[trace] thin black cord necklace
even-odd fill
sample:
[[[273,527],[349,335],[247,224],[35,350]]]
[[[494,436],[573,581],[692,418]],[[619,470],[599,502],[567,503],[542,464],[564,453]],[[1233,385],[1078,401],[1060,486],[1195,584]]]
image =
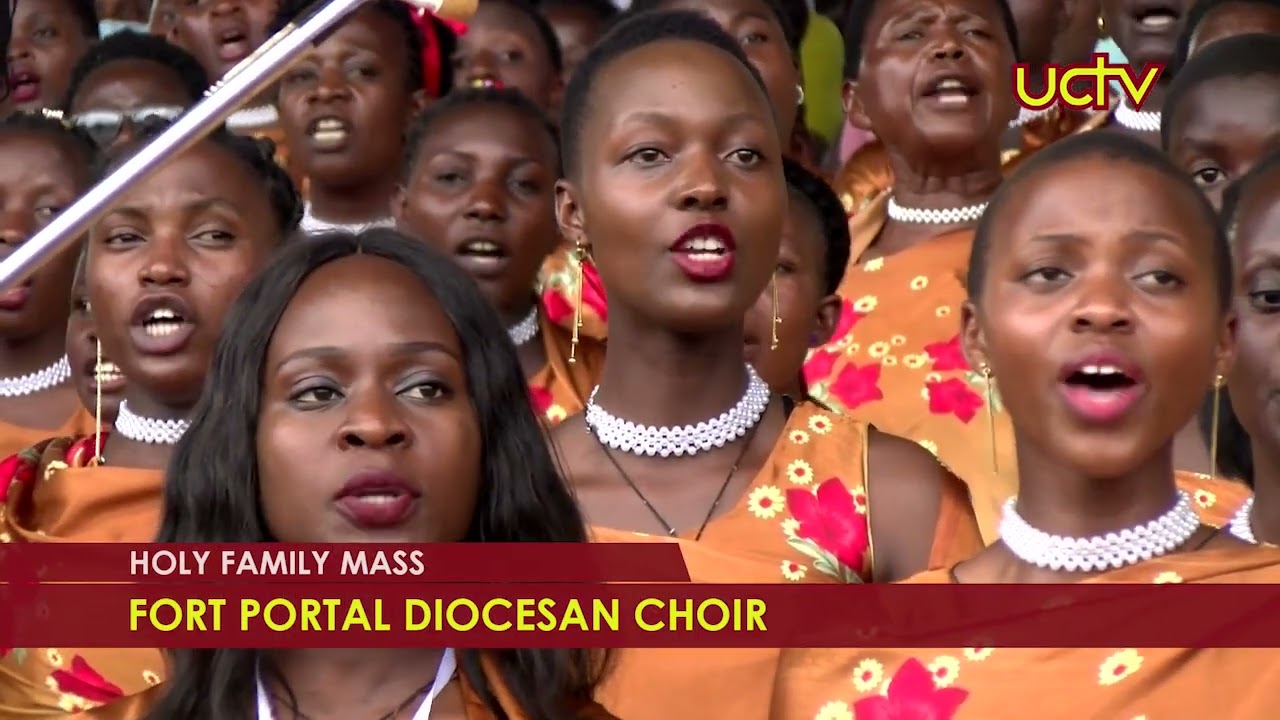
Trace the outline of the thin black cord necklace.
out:
[[[616,470],[670,537],[677,537],[678,531],[661,514],[619,464],[612,453],[584,418],[588,433],[593,437]],[[743,439],[743,446],[723,482],[693,540],[699,541],[713,516],[727,489],[752,443],[756,431],[763,422],[763,418],[751,427]]]
[[[435,681],[433,681],[423,685],[414,691],[414,692],[391,711],[380,716],[375,720],[393,720],[402,712],[408,709],[414,701],[419,699],[433,687]],[[311,720],[310,717],[296,708],[291,709],[295,720]],[[277,695],[276,699],[280,699]]]

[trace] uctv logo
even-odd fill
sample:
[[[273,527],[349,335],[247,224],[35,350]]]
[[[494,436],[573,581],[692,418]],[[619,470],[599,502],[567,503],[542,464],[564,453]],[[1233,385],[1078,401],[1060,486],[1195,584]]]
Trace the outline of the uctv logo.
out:
[[[1119,80],[1132,108],[1139,109],[1164,70],[1164,64],[1148,63],[1139,74],[1131,65],[1110,63],[1107,54],[1094,54],[1093,63],[1063,66],[1049,65],[1042,80],[1043,94],[1037,95],[1031,91],[1030,68],[1026,63],[1016,64],[1013,69],[1013,84],[1016,97],[1021,105],[1032,110],[1043,110],[1057,103],[1072,109],[1108,110],[1111,105],[1111,81]]]

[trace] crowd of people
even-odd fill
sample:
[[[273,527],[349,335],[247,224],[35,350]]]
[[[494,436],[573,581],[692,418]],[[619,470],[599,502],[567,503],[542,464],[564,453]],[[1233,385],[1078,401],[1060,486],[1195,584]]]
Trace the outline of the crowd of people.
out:
[[[1280,1],[1267,0],[631,0],[483,0],[465,24],[440,18],[397,0],[368,0],[216,131],[129,185],[87,232],[0,296],[0,542],[678,542],[694,581],[704,583],[1280,583],[1280,322]],[[466,718],[470,720],[1022,718],[1272,718],[1280,695],[1274,651],[1128,648],[742,649],[122,649],[0,648],[0,717],[159,720]],[[196,103],[208,89],[313,4],[311,0],[11,0],[0,138],[0,235],[7,255]],[[1141,103],[1114,88],[1104,108],[1019,108],[1011,82],[1018,62],[1039,95],[1049,67],[1089,62],[1096,51],[1164,69]]]

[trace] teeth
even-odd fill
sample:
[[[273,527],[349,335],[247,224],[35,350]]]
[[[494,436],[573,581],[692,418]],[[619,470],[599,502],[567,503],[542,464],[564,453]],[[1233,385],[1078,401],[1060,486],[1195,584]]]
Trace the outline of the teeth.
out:
[[[144,327],[144,333],[150,337],[162,337],[171,335],[180,331],[184,324],[180,322],[148,322]]]
[[[496,86],[496,80],[489,78],[476,78],[471,81],[470,86],[474,88],[487,88]]]
[[[965,86],[960,81],[953,79],[944,79],[937,84],[936,89],[939,90],[946,90],[955,89],[964,90]]]
[[[376,494],[374,495],[363,495],[359,497],[360,501],[372,504],[389,504],[399,500],[399,495],[392,495]]]
[[[696,256],[700,254],[708,254],[713,257],[728,251],[727,244],[718,238],[706,237],[698,237],[685,242],[682,249],[689,251],[691,255]]]
[[[1123,375],[1123,371],[1114,366],[1106,365],[1100,366],[1092,365],[1081,367],[1080,373],[1087,375]]]
[[[147,322],[161,321],[166,320],[176,320],[181,317],[171,309],[162,308],[153,311],[147,318]]]
[[[328,130],[345,130],[345,123],[339,119],[331,118],[325,118],[316,122],[316,129],[321,131]]]
[[[500,252],[501,248],[494,243],[486,241],[474,241],[467,243],[464,249],[467,252],[482,254],[495,254]]]

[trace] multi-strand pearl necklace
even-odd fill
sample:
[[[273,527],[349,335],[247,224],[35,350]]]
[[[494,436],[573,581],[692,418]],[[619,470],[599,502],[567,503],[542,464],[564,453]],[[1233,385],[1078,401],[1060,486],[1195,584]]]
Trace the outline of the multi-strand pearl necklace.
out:
[[[921,224],[952,224],[976,221],[981,217],[987,206],[987,202],[956,208],[941,209],[923,208],[910,208],[899,205],[894,198],[890,197],[888,201],[887,212],[889,218],[901,222]]]
[[[1007,501],[999,527],[1000,539],[1013,554],[1025,562],[1043,568],[1073,572],[1091,572],[1115,569],[1167,554],[1186,543],[1200,527],[1200,519],[1194,508],[1189,493],[1179,490],[1175,504],[1162,515],[1142,525],[1088,538],[1063,537],[1046,533],[1030,525],[1016,511],[1016,497]]]
[[[67,356],[64,355],[51,365],[31,373],[18,377],[0,377],[0,397],[19,397],[33,394],[62,384],[70,378],[71,370]]]
[[[127,401],[121,401],[114,425],[115,429],[120,435],[133,441],[154,444],[173,445],[177,443],[191,424],[186,419],[160,419],[144,417],[134,413],[128,408]]]
[[[537,307],[535,305],[524,319],[506,329],[512,341],[516,347],[520,347],[526,344],[534,338],[539,332]]]
[[[1117,106],[1114,113],[1114,118],[1119,125],[1131,130],[1146,132],[1159,132],[1161,128],[1162,112],[1138,111],[1129,106],[1127,102],[1122,100]]]
[[[1231,518],[1228,525],[1228,531],[1238,539],[1251,544],[1258,544],[1251,524],[1251,513],[1254,503],[1254,497],[1250,496]]]
[[[734,406],[717,417],[694,425],[676,426],[646,426],[619,419],[595,403],[599,385],[592,392],[585,408],[585,421],[594,432],[599,442],[609,448],[642,456],[690,456],[726,445],[742,437],[759,422],[770,400],[770,388],[752,367],[747,365],[748,382],[742,397]]]

